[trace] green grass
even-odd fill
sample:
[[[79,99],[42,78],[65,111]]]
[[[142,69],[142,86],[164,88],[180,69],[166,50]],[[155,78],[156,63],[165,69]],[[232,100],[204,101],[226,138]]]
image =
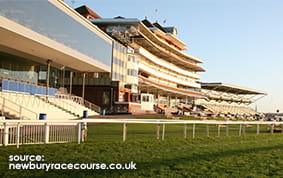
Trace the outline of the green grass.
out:
[[[261,134],[256,136],[256,127],[247,127],[245,136],[238,136],[239,126],[229,126],[229,136],[226,136],[226,128],[221,128],[221,137],[217,137],[217,127],[213,125],[209,125],[210,133],[210,137],[206,137],[206,126],[196,125],[196,138],[192,140],[192,127],[188,124],[188,139],[183,139],[183,125],[167,125],[165,131],[165,140],[156,140],[156,125],[134,124],[128,124],[127,131],[127,140],[124,144],[122,141],[122,124],[100,124],[88,127],[88,137],[86,142],[81,144],[72,143],[64,144],[32,145],[21,145],[19,149],[14,146],[0,147],[0,177],[26,177],[30,176],[51,177],[282,177],[283,173],[282,165],[283,163],[283,135],[280,133],[271,134],[266,132],[266,128],[261,126]],[[137,170],[52,170],[47,172],[40,170],[8,170],[8,159],[9,155],[44,155],[46,163],[127,163],[133,161],[137,166]]]

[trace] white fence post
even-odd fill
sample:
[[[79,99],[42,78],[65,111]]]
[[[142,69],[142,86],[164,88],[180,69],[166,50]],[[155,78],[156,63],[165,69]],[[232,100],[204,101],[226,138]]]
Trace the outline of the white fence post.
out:
[[[44,136],[44,142],[45,144],[49,143],[49,135],[50,131],[49,133],[50,129],[50,128],[48,124],[46,123],[44,124],[45,128],[45,136],[44,134],[45,138]]]
[[[9,141],[9,126],[8,128],[7,123],[4,123],[4,132],[3,145],[6,146],[8,145]]]
[[[259,135],[260,131],[260,126],[261,125],[257,124],[257,135]]]
[[[165,121],[157,120],[153,121],[151,120],[147,121],[143,120],[120,120],[102,119],[98,121],[90,119],[87,121],[44,121],[44,122],[37,120],[32,121],[24,120],[1,120],[0,122],[2,126],[2,136],[0,141],[3,146],[12,145],[16,145],[18,149],[21,144],[48,143],[53,143],[73,141],[77,140],[79,144],[84,141],[84,130],[85,126],[84,122],[89,123],[123,123],[123,141],[126,142],[127,130],[127,123],[141,123],[156,124],[156,138],[164,140],[165,138],[166,124],[184,124],[184,131],[183,129],[184,138],[187,138],[187,128],[188,124],[192,124],[192,138],[194,139],[196,135],[196,124],[199,124],[203,129],[206,125],[206,136],[209,136],[209,124],[216,124],[218,131],[218,136],[220,136],[221,127],[225,125],[226,127],[226,136],[229,136],[229,125],[235,126],[240,125],[239,130],[239,135],[245,135],[245,127],[251,125],[256,126],[256,133],[260,135],[260,129],[261,125],[266,125],[270,127],[270,132],[273,133],[276,122],[214,122],[208,121],[204,122],[198,121],[175,121],[163,120]],[[281,124],[281,130],[283,127],[283,122],[278,122],[278,124]],[[161,127],[162,123],[162,135],[160,135]],[[52,126],[56,126],[54,130]],[[72,125],[69,127],[66,125]],[[69,138],[70,135],[72,139]]]
[[[274,131],[274,124],[271,124],[270,127],[271,130],[270,131],[273,135]]]
[[[20,123],[17,123],[17,127],[16,138],[16,144],[17,148],[19,148],[20,136]]]
[[[126,123],[123,123],[123,142],[127,141],[126,140],[127,131],[127,127]]]
[[[230,125],[226,124],[226,136],[229,136],[229,126]]]
[[[163,124],[162,133],[162,140],[164,140],[165,134],[165,124]]]
[[[184,127],[184,138],[187,138],[187,124],[185,122]]]
[[[157,124],[156,137],[156,139],[159,139],[160,137],[160,124]]]
[[[77,124],[78,128],[78,144],[80,144],[81,140],[81,123],[79,123]]]
[[[192,133],[192,137],[194,140],[195,136],[195,123],[193,123]]]
[[[206,136],[209,137],[209,126],[210,125],[206,124]]]

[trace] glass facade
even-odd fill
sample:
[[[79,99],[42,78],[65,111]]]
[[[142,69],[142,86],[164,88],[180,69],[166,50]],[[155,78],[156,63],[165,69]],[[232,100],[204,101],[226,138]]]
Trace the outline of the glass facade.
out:
[[[68,15],[48,1],[46,0],[0,0],[0,15],[32,30],[69,47],[103,63],[111,67],[111,62],[112,42],[106,40],[102,38],[92,31]]]
[[[86,73],[85,74],[85,86],[109,86],[111,83],[110,73],[104,72],[88,72]],[[72,77],[72,84],[75,85],[82,85],[83,83],[83,72],[73,72]],[[70,71],[66,71],[65,74],[65,79],[64,81],[65,87],[69,86],[70,82]]]
[[[33,84],[37,85],[46,86],[47,70],[47,64],[41,64],[28,59],[23,58],[9,54],[0,52],[0,79],[4,79],[14,81]],[[62,86],[62,70],[54,67],[50,67],[49,86],[50,87],[54,88],[58,88]]]
[[[2,79],[6,79],[18,81],[24,81],[22,82],[37,84],[38,80],[38,73],[36,72],[36,68],[38,65],[37,63],[21,58],[3,53],[0,52],[0,78]]]

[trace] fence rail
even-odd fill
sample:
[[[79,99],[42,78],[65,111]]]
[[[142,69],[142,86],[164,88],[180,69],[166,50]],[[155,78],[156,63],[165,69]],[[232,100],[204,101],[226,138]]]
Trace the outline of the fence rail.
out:
[[[265,125],[269,126],[271,134],[272,132],[273,134],[275,126],[280,126],[281,132],[283,132],[283,122],[267,121],[210,121],[188,120],[166,120],[144,119],[85,119],[81,120],[31,120],[0,120],[0,145],[6,146],[9,145],[16,145],[29,144],[57,143],[70,142],[77,142],[79,143],[84,141],[86,136],[86,125],[89,123],[110,123],[123,124],[123,129],[122,140],[126,142],[127,134],[127,128],[129,124],[156,124],[156,138],[164,140],[165,138],[165,131],[166,125],[173,124],[178,124],[184,126],[183,132],[184,138],[188,138],[188,126],[191,125],[192,131],[192,138],[195,138],[196,134],[196,125],[205,125],[206,136],[209,136],[209,125],[217,125],[217,136],[220,136],[221,127],[226,127],[225,131],[225,135],[228,136],[229,134],[229,125],[239,125],[239,136],[244,135],[245,133],[245,127],[248,125],[256,125],[256,134],[260,134],[260,126]]]
[[[20,146],[18,145],[29,144],[63,143],[66,142],[74,142],[78,141],[79,144],[82,141],[81,138],[78,138],[78,132],[81,132],[80,127],[80,123],[73,123],[63,122],[59,123],[49,122],[23,122],[23,120],[4,120],[0,122],[0,145],[4,146],[11,145],[17,145],[18,148]]]

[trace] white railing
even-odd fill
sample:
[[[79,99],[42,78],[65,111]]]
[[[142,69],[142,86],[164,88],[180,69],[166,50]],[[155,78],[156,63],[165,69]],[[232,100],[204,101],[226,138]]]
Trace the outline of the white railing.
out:
[[[64,99],[71,100],[79,104],[83,105],[84,101],[82,97],[76,96],[74,95],[60,94],[55,95],[59,98]]]
[[[100,107],[86,100],[81,97],[72,95],[58,94],[57,93],[57,97],[63,99],[67,99],[79,104],[85,107],[98,113],[100,113]]]
[[[18,118],[23,119],[34,120],[39,118],[37,113],[19,104],[8,99],[4,97],[0,96],[1,113],[4,117],[8,112],[11,115],[13,115]]]
[[[69,102],[69,100],[63,98],[59,98],[52,96],[40,96],[41,99],[50,104],[52,104],[57,107],[60,107],[60,109],[64,109],[68,111],[77,115],[82,115],[82,112],[80,108],[76,107],[77,106]]]
[[[165,131],[166,125],[171,124],[179,124],[184,126],[183,132],[184,138],[188,138],[188,125],[192,125],[192,138],[195,138],[196,134],[196,125],[206,125],[206,136],[209,136],[209,126],[212,125],[217,126],[217,136],[221,136],[221,127],[225,127],[225,135],[228,136],[229,134],[229,125],[239,125],[239,136],[244,135],[246,131],[245,130],[247,125],[253,125],[257,126],[255,134],[260,134],[260,125],[268,125],[270,128],[270,132],[273,133],[275,126],[280,126],[282,133],[283,131],[283,122],[255,121],[210,121],[188,120],[167,120],[145,119],[84,119],[82,120],[58,120],[48,121],[38,120],[34,121],[26,120],[0,120],[0,144],[5,146],[10,145],[17,145],[17,147],[22,144],[31,144],[52,143],[73,142],[77,141],[79,143],[84,141],[86,136],[86,127],[87,123],[110,123],[123,124],[123,131],[122,140],[126,142],[127,132],[127,124],[156,124],[156,138],[160,140],[160,135],[161,127],[162,125],[162,135],[161,137],[163,141],[165,137]]]
[[[10,92],[6,91],[4,92],[0,92],[1,96],[13,102],[23,106],[42,107],[43,107],[47,108],[48,106],[47,104],[39,100],[35,95],[31,95],[26,93],[18,92]]]
[[[43,121],[38,122],[36,121],[30,122],[24,122],[29,120],[27,120],[4,120],[0,122],[0,145],[4,146],[11,145],[17,145],[17,146],[25,144],[39,144],[56,143],[77,142],[79,143],[84,140],[82,127],[83,123],[79,122],[67,122],[61,121],[60,123],[52,121],[47,122]]]

